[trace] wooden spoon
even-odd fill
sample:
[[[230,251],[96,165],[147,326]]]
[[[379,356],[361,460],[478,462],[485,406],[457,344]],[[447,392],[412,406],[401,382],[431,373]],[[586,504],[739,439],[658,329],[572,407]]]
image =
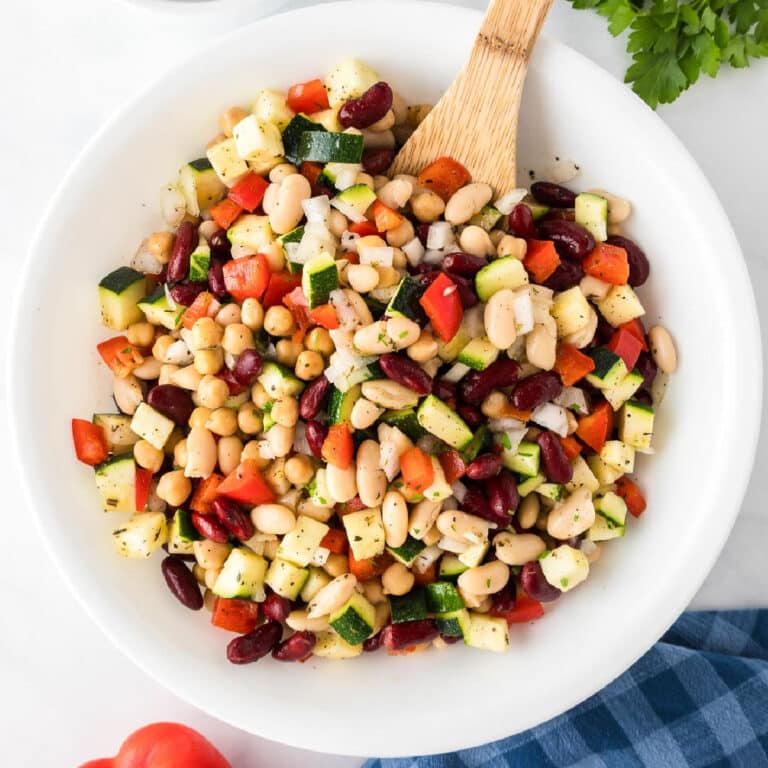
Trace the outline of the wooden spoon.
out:
[[[553,0],[491,0],[468,61],[450,87],[400,150],[393,163],[391,174],[408,173],[416,175],[438,156],[449,156],[463,164],[469,171],[473,180],[489,183],[500,195],[516,187],[516,142],[519,107],[529,59],[543,22]]]

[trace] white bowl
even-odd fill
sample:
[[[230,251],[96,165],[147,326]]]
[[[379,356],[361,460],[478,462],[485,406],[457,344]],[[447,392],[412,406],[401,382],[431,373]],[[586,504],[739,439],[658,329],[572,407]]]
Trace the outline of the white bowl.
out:
[[[215,15],[218,23],[231,17],[251,20],[265,16],[287,4],[288,0],[123,0],[127,2],[157,12],[190,16]]]
[[[201,155],[222,108],[251,99],[261,86],[283,86],[324,73],[341,55],[361,55],[411,101],[434,101],[460,68],[479,23],[479,13],[444,5],[375,3],[322,5],[277,16],[241,29],[164,77],[112,121],[89,144],[53,201],[29,258],[18,304],[10,367],[13,429],[26,493],[52,555],[84,606],[115,643],[149,674],[201,709],[255,734],[300,747],[338,753],[389,756],[454,750],[504,737],[555,716],[599,690],[643,654],[688,604],[715,560],[732,527],[749,474],[760,419],[761,351],[754,301],[738,244],[713,191],[680,142],[641,101],[597,66],[552,39],[541,40],[531,63],[520,130],[521,166],[547,167],[555,155],[574,158],[583,168],[577,187],[600,186],[627,196],[636,205],[629,230],[649,253],[653,277],[642,290],[649,324],[661,321],[672,330],[680,350],[680,366],[658,417],[657,456],[639,460],[639,475],[650,504],[642,519],[630,521],[627,538],[607,545],[588,582],[553,605],[541,622],[512,627],[510,652],[502,656],[458,647],[395,659],[379,652],[343,664],[316,660],[298,666],[266,661],[244,668],[228,664],[223,651],[229,636],[209,625],[206,615],[183,610],[163,585],[157,557],[150,562],[124,561],[114,554],[109,535],[117,518],[99,512],[91,471],[74,460],[68,420],[111,406],[109,376],[98,363],[94,345],[106,335],[97,320],[95,286],[104,273],[128,261],[141,238],[158,226],[158,189],[184,161]]]

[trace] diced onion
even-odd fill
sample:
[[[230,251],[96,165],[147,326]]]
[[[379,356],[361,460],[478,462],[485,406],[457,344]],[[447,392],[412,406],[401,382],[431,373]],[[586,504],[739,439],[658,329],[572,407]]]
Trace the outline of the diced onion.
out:
[[[161,273],[163,266],[146,248],[146,241],[144,241],[137,250],[130,263],[131,268],[142,273],[157,275]]]
[[[177,309],[179,305],[175,301],[172,296],[170,290],[169,285],[166,281],[163,286],[166,299],[169,309],[173,311]]]
[[[431,434],[425,434],[417,442],[417,446],[424,452],[430,455],[436,454],[440,443],[438,438]]]
[[[491,432],[498,433],[521,429],[525,427],[524,423],[514,418],[495,418],[493,419],[489,419],[488,426]]]
[[[421,551],[419,555],[414,560],[412,568],[418,573],[423,573],[440,558],[443,553],[441,549],[437,546],[430,546]]]
[[[366,220],[365,216],[359,213],[357,209],[335,196],[330,202],[331,205],[342,213],[350,220],[356,223],[362,222]]]
[[[361,321],[354,307],[342,290],[336,289],[329,294],[329,301],[336,310],[341,331],[355,330],[361,326]]]
[[[494,207],[501,213],[504,215],[509,215],[517,204],[518,204],[525,198],[528,193],[527,189],[518,188],[510,191],[502,196],[494,202]]]
[[[586,415],[589,411],[585,395],[583,390],[577,387],[565,387],[557,397],[552,401],[557,405],[567,409],[570,409],[582,415]]]
[[[393,262],[394,250],[392,247],[384,246],[364,246],[358,250],[360,264],[391,267]]]
[[[356,243],[360,236],[347,230],[341,235],[341,249],[346,252],[356,251],[357,247]]]
[[[314,566],[321,567],[326,563],[330,554],[330,550],[324,547],[318,547],[314,552],[311,559],[310,564]]]
[[[457,383],[472,369],[468,366],[461,363],[455,363],[442,378],[451,383]]]
[[[430,224],[427,237],[427,250],[442,250],[453,244],[455,240],[453,228],[450,222],[442,221]]]
[[[237,358],[231,353],[225,351],[224,356],[224,363],[227,369],[232,370],[236,366]]]
[[[348,166],[338,171],[333,185],[339,190],[342,191],[351,187],[357,183],[357,178],[359,173],[362,168],[359,164],[342,164]]]
[[[418,237],[415,237],[403,246],[402,249],[410,265],[414,267],[420,264],[425,254],[425,249]]]
[[[534,326],[533,303],[531,299],[529,290],[526,287],[514,292],[513,306],[515,322],[518,335],[523,335],[532,331]]]
[[[568,426],[567,415],[566,410],[562,407],[553,403],[544,403],[532,411],[531,420],[537,424],[550,430],[562,437],[567,436]]]
[[[445,536],[444,536],[438,541],[437,546],[442,550],[456,554],[460,554],[466,551],[470,545],[466,542],[455,539]]]
[[[462,503],[468,491],[467,487],[459,481],[455,481],[451,486],[452,493],[459,503]]]
[[[520,444],[523,440],[527,431],[528,430],[524,427],[517,429],[513,429],[507,430],[497,436],[496,442],[501,445],[506,452],[516,453]]]
[[[437,264],[441,263],[447,253],[443,250],[426,250],[423,258],[423,262],[427,264]]]
[[[327,195],[322,195],[307,199],[301,202],[308,223],[316,222],[327,225],[328,219],[330,212],[330,200]]]

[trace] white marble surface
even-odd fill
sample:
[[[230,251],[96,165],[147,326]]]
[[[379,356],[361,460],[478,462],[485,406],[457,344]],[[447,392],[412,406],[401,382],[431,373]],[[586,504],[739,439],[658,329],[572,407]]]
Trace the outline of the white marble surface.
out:
[[[156,720],[179,720],[199,728],[216,742],[238,768],[358,767],[360,759],[313,755],[258,739],[209,718],[163,690],[113,649],[67,591],[43,551],[15,480],[10,448],[4,443],[0,449],[4,492],[2,561],[0,583],[4,599],[0,629],[0,749],[3,764],[15,768],[63,768],[115,750],[123,736],[139,725]],[[85,142],[112,111],[177,60],[192,54],[203,41],[256,14],[251,10],[214,18],[198,12],[180,18],[111,0],[26,0],[4,5],[3,44],[0,49],[1,144],[5,158],[0,190],[0,208],[4,213],[4,241],[0,249],[4,278],[11,294],[33,230],[53,190]],[[768,61],[745,71],[727,71],[715,81],[706,80],[660,114],[688,146],[719,193],[742,244],[759,301],[768,289],[764,228],[764,180],[768,166],[763,130],[768,118]],[[768,494],[768,446],[764,432],[753,477],[739,520],[719,562],[694,601],[698,609],[767,605],[768,573],[765,568],[766,513],[762,503]],[[621,78],[626,64],[622,41],[610,39],[603,20],[558,2],[547,23],[547,29]],[[92,246],[85,231],[71,234],[83,239],[84,255]],[[768,308],[760,306],[763,331],[768,327]],[[0,432],[5,433],[6,408],[0,411]],[[66,343],[67,329],[63,327],[55,343]],[[6,402],[4,378],[0,386],[0,401]],[[465,0],[467,5],[482,6],[481,0]],[[663,567],[648,575],[663,578]]]

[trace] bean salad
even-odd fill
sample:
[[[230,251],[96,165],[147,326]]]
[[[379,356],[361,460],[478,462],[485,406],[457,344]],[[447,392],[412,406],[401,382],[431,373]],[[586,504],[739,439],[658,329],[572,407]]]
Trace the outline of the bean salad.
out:
[[[113,334],[96,348],[111,373],[116,411],[71,421],[76,456],[92,467],[103,510],[119,517],[112,538],[119,555],[144,559],[162,549],[161,572],[169,591],[186,609],[210,611],[210,623],[230,633],[226,658],[239,665],[270,655],[278,661],[352,657],[382,648],[395,655],[455,643],[504,652],[512,624],[540,619],[548,604],[585,582],[606,543],[623,537],[646,508],[645,495],[632,476],[637,454],[651,453],[655,414],[677,361],[674,341],[661,325],[646,330],[638,289],[649,277],[648,257],[625,232],[630,202],[603,190],[574,191],[560,184],[537,180],[526,189],[498,190],[471,176],[458,158],[438,157],[416,175],[387,175],[396,151],[429,112],[429,105],[410,105],[364,62],[346,58],[323,78],[259,93],[250,108],[232,107],[219,116],[220,131],[161,193],[162,228],[144,238],[130,262],[105,276],[97,286],[101,320]]]

